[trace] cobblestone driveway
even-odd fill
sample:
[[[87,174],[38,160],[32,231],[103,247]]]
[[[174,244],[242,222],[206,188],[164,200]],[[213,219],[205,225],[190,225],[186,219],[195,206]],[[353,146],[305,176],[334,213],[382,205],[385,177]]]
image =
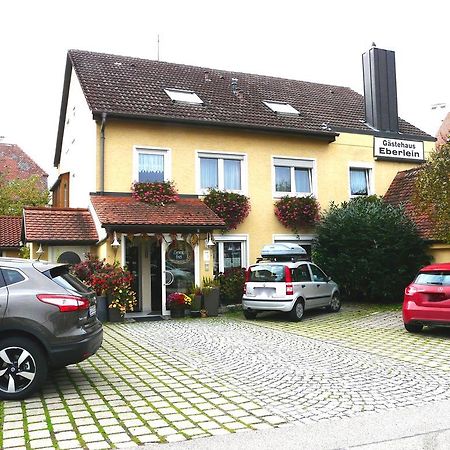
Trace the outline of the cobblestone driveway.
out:
[[[293,422],[316,421],[332,417],[350,417],[362,411],[378,411],[450,398],[450,330],[431,330],[418,335],[404,332],[399,312],[369,308],[345,307],[339,314],[311,313],[300,323],[290,323],[281,316],[268,315],[250,323],[239,317],[121,324],[105,326],[105,343],[97,355],[82,363],[52,374],[43,392],[24,402],[8,402],[0,404],[0,421],[3,425],[0,436],[0,448],[80,448],[97,449],[134,446],[152,442],[170,442],[205,436],[281,426]]]

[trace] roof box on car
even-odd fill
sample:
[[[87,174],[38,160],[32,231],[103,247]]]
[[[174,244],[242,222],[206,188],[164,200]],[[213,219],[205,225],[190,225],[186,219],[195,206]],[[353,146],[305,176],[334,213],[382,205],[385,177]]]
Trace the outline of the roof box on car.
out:
[[[298,244],[288,243],[277,243],[275,244],[265,245],[261,252],[261,257],[264,259],[268,259],[272,261],[296,261],[309,259],[306,251],[303,247]]]

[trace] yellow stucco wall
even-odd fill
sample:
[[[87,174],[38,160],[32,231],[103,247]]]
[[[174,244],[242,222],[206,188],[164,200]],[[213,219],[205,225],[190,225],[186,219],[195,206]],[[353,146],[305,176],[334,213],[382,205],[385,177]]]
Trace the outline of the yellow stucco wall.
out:
[[[20,258],[19,250],[15,250],[10,249],[6,250],[0,251],[0,256],[12,258]]]
[[[106,126],[105,161],[105,192],[129,192],[133,177],[133,155],[135,146],[169,149],[171,153],[171,179],[175,181],[179,194],[196,194],[196,151],[234,152],[247,155],[248,196],[251,200],[251,213],[244,223],[231,233],[249,234],[249,261],[254,261],[263,245],[272,242],[273,234],[293,234],[280,224],[274,215],[272,187],[273,182],[272,156],[278,156],[314,159],[316,164],[317,182],[317,197],[322,208],[327,208],[331,201],[340,202],[349,200],[349,163],[366,163],[373,168],[374,188],[376,195],[383,195],[386,191],[397,172],[417,166],[413,163],[399,162],[375,161],[373,157],[373,136],[343,133],[331,144],[321,141],[296,135],[205,127],[125,121],[108,121]],[[434,143],[425,142],[425,153],[427,154],[434,148]]]
[[[448,244],[432,244],[429,249],[429,253],[433,258],[433,262],[438,263],[450,262],[450,245]]]

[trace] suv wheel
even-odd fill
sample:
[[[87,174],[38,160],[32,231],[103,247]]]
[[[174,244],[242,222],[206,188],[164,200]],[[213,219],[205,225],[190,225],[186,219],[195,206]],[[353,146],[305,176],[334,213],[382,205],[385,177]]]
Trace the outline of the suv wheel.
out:
[[[339,311],[341,307],[341,303],[339,295],[336,293],[335,293],[332,298],[330,302],[330,304],[327,308],[328,311],[333,312],[337,312]]]
[[[0,398],[7,400],[19,400],[28,396],[38,389],[46,379],[48,367],[44,352],[38,344],[29,339],[21,337],[10,337],[0,341]]]
[[[423,330],[423,325],[419,324],[415,324],[411,323],[407,324],[408,323],[404,323],[404,326],[407,331],[413,333],[417,333]]]
[[[289,316],[291,320],[297,322],[301,320],[304,314],[304,305],[301,299],[298,299],[293,308],[289,313]]]
[[[252,320],[256,319],[257,313],[253,311],[249,310],[244,310],[243,313],[244,313],[244,317],[248,320]]]

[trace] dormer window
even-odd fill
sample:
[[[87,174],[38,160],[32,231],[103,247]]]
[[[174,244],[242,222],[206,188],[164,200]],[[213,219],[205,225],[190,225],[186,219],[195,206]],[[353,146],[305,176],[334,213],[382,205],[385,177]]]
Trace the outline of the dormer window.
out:
[[[283,114],[300,115],[299,111],[298,111],[288,103],[284,102],[267,101],[263,101],[264,104],[274,112],[276,113]]]
[[[170,97],[172,101],[177,102],[189,103],[194,104],[203,104],[202,100],[195,92],[186,90],[172,89],[165,89],[166,94]]]

